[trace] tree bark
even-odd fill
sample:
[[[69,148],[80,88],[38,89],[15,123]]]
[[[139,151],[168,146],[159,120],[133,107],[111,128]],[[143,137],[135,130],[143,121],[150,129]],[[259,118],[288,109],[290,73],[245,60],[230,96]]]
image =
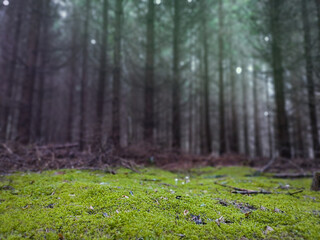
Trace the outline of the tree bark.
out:
[[[86,0],[86,6],[84,24],[83,40],[82,45],[82,70],[81,79],[80,106],[80,127],[79,146],[80,150],[84,150],[86,139],[86,123],[85,119],[86,111],[86,96],[87,76],[87,72],[88,50],[88,45],[89,37],[88,33],[89,29],[90,7],[90,0]]]
[[[253,78],[253,95],[254,113],[254,129],[255,147],[255,156],[257,157],[261,157],[262,155],[261,143],[260,126],[259,114],[258,110],[259,108],[258,92],[258,82],[256,69],[254,69]]]
[[[231,91],[231,125],[232,123],[231,129],[232,127],[231,136],[230,149],[232,153],[239,153],[239,142],[238,125],[238,121],[237,106],[236,108],[237,102],[236,85],[236,81],[234,73],[234,68],[235,64],[234,63],[233,56],[231,56],[230,65],[230,71]]]
[[[41,27],[41,13],[43,2],[43,0],[35,0],[32,5],[28,37],[27,50],[27,59],[24,76],[22,84],[22,90],[20,108],[19,112],[18,127],[17,125],[18,133],[18,140],[23,144],[28,144],[30,140],[31,124],[33,108],[33,100],[35,79],[36,77],[38,52],[40,31]]]
[[[281,30],[280,11],[282,2],[277,0],[270,0],[271,8],[271,27],[272,41],[271,45],[272,49],[272,64],[274,85],[275,91],[275,95],[277,127],[277,147],[280,157],[291,158],[291,146],[290,142],[288,121],[285,104],[285,100],[283,70],[282,50],[281,45]]]
[[[320,151],[319,138],[317,121],[316,102],[314,87],[313,72],[313,66],[311,50],[310,24],[309,23],[307,8],[307,4],[305,0],[301,0],[301,8],[303,21],[304,39],[304,45],[306,65],[307,88],[308,94],[308,99],[309,115],[311,127],[311,132],[313,147],[314,157],[320,161]]]
[[[115,36],[114,57],[113,80],[113,88],[112,111],[112,137],[113,143],[115,147],[120,147],[120,104],[121,82],[121,52],[122,30],[122,19],[123,13],[122,0],[116,0],[116,13],[115,26]]]
[[[154,50],[155,46],[154,45],[155,41],[154,36],[154,23],[155,15],[154,8],[155,8],[154,4],[154,0],[148,0],[147,26],[147,38],[146,59],[145,74],[144,97],[144,140],[146,143],[153,144],[154,119]]]
[[[15,17],[15,28],[14,35],[13,39],[14,39],[12,47],[12,52],[10,57],[9,70],[7,77],[6,99],[4,108],[3,117],[3,122],[0,135],[1,133],[0,139],[4,141],[7,141],[8,124],[11,107],[11,103],[13,95],[13,87],[14,89],[16,70],[17,60],[19,49],[19,44],[21,32],[22,18],[22,11],[21,6],[16,6],[18,7],[17,11],[17,15]]]
[[[245,73],[246,73],[244,64],[242,67],[243,71],[242,76],[242,99],[243,117],[243,129],[244,149],[245,155],[248,156],[250,155],[249,143],[248,130],[248,115],[247,96],[247,88],[248,86],[246,77]]]
[[[204,55],[203,53],[204,71],[203,83],[204,101],[204,123],[205,145],[205,153],[207,154],[212,152],[212,141],[211,137],[210,118],[209,97],[210,87],[209,78],[208,57],[209,50],[208,43],[207,23],[206,10],[207,4],[206,6],[206,1],[202,1],[202,15],[203,13],[202,21],[202,29],[203,33],[202,35],[203,47]]]
[[[99,74],[98,88],[97,99],[97,130],[95,134],[97,135],[97,142],[98,146],[100,146],[102,142],[103,130],[103,116],[105,92],[105,87],[107,78],[107,56],[108,34],[108,16],[109,4],[108,0],[103,0],[103,20],[101,32],[102,32],[101,43],[100,61]]]
[[[181,125],[180,120],[180,66],[179,68],[180,60],[180,6],[181,0],[174,0],[174,18],[173,41],[173,75],[172,98],[172,147],[178,149],[179,149],[181,145],[180,138],[180,129]]]
[[[218,38],[219,52],[219,64],[218,62],[219,68],[219,123],[220,129],[219,127],[220,146],[220,150],[219,148],[220,155],[222,155],[227,152],[226,151],[226,144],[225,123],[225,119],[224,88],[224,74],[223,63],[224,53],[223,32],[224,25],[223,20],[223,5],[222,0],[219,0],[219,34]]]

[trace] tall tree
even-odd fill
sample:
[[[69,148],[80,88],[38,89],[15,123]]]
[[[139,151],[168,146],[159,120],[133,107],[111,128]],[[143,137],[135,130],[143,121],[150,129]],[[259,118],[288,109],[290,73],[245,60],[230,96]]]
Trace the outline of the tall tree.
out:
[[[313,147],[314,154],[316,158],[320,160],[320,150],[319,139],[317,119],[316,105],[316,101],[314,89],[313,70],[313,65],[311,52],[312,46],[310,32],[310,26],[307,8],[307,1],[301,0],[301,8],[303,21],[304,39],[304,47],[305,55],[307,84],[308,98],[309,115],[311,127],[311,131]]]
[[[180,33],[181,35],[180,26],[180,8],[181,0],[174,0],[174,17],[173,40],[173,75],[172,98],[172,147],[179,149],[181,145],[180,132],[181,123],[180,120],[180,63]]]
[[[14,18],[14,27],[15,27],[13,39],[12,50],[9,62],[9,68],[6,81],[7,85],[6,92],[6,100],[4,108],[2,128],[0,130],[0,140],[7,140],[6,136],[8,131],[8,126],[10,110],[10,102],[12,102],[13,93],[13,89],[15,81],[16,72],[16,68],[18,57],[20,39],[21,35],[22,15],[22,6],[18,4],[16,12],[13,18]]]
[[[33,110],[33,104],[34,88],[36,76],[38,53],[39,41],[41,26],[41,13],[43,2],[43,0],[35,0],[33,4],[30,7],[30,17],[27,48],[27,59],[25,67],[25,71],[22,86],[21,100],[19,113],[18,126],[18,138],[21,143],[25,144],[29,143],[30,139],[31,127],[32,114]]]
[[[145,72],[144,95],[144,141],[153,144],[154,119],[154,53],[155,45],[154,47],[155,42],[154,33],[155,11],[154,0],[148,0],[147,26],[147,36],[146,57]]]
[[[206,11],[207,7],[206,1],[202,1],[202,26],[203,56],[204,74],[203,79],[203,83],[204,111],[204,123],[205,145],[205,153],[210,153],[212,152],[212,148],[211,144],[212,144],[211,136],[210,119],[209,96],[209,91],[210,89],[209,78],[208,57],[209,53],[208,40],[207,19],[207,15]]]
[[[253,93],[254,121],[254,129],[255,149],[255,156],[260,157],[262,156],[261,137],[260,134],[260,128],[259,109],[258,87],[257,69],[255,65],[253,75]]]
[[[85,7],[84,27],[83,31],[82,46],[82,71],[80,81],[81,81],[80,104],[80,127],[79,144],[80,150],[84,150],[86,138],[86,124],[85,120],[86,110],[86,96],[87,78],[87,74],[88,68],[87,64],[88,60],[88,50],[89,32],[88,34],[89,29],[89,25],[91,2],[90,0],[86,0]]]
[[[291,147],[290,142],[288,121],[285,104],[285,87],[283,73],[283,67],[282,44],[281,25],[282,23],[280,19],[281,15],[281,10],[283,2],[276,0],[269,0],[270,6],[270,14],[271,18],[270,27],[272,37],[271,48],[272,61],[273,77],[275,93],[276,114],[277,124],[276,122],[277,130],[277,148],[281,157],[291,158]]]
[[[107,58],[108,24],[108,16],[109,4],[108,0],[103,0],[103,19],[101,33],[102,31],[101,44],[100,60],[99,75],[98,88],[97,99],[97,132],[94,134],[97,134],[97,142],[99,146],[101,143],[103,132],[103,112],[104,106],[105,90],[105,86],[107,78]]]
[[[219,0],[219,10],[218,8],[219,14],[219,34],[218,38],[219,54],[218,59],[219,57],[218,69],[219,67],[219,126],[220,148],[219,150],[221,155],[225,153],[226,151],[226,144],[225,123],[225,114],[224,93],[224,70],[223,66],[224,56],[224,47],[223,36],[224,32],[223,11],[223,5],[222,0]]]
[[[247,89],[248,85],[246,77],[246,73],[244,65],[242,67],[243,72],[242,75],[242,102],[243,120],[243,129],[244,149],[245,155],[249,156],[250,154],[248,128],[248,108]]]
[[[113,87],[112,110],[112,137],[113,143],[116,147],[120,147],[120,103],[121,97],[120,99],[121,89],[121,52],[122,30],[122,21],[123,11],[122,0],[116,0],[115,24],[114,43],[115,44],[114,49],[114,57],[113,80]]]

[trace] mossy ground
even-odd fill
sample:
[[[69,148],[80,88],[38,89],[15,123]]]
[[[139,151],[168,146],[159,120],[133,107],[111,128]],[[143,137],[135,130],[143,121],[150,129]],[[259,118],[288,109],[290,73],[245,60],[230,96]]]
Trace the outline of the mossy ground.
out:
[[[18,239],[22,238],[45,239],[206,239],[320,239],[320,193],[309,191],[311,179],[288,180],[273,179],[267,176],[251,177],[245,175],[252,173],[253,169],[237,167],[211,168],[194,169],[187,173],[174,173],[152,168],[146,168],[139,174],[126,169],[119,169],[116,175],[107,174],[99,171],[84,171],[74,170],[48,171],[40,173],[18,173],[0,177],[0,239]],[[272,191],[271,195],[243,195],[232,193],[230,189],[214,184],[215,181],[236,187],[254,190],[262,189]],[[287,194],[294,192],[303,188],[303,192],[292,195]],[[186,176],[190,176],[190,182],[186,183]]]

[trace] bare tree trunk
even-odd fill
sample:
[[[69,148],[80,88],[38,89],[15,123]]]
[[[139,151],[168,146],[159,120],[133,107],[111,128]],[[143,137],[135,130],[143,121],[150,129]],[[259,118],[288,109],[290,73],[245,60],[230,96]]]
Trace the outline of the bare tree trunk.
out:
[[[100,61],[99,76],[98,88],[97,99],[97,132],[94,134],[97,134],[97,144],[100,146],[102,142],[103,130],[103,111],[104,107],[105,91],[105,87],[107,78],[107,55],[108,33],[108,16],[109,4],[108,0],[103,0],[103,22],[101,32],[102,32],[101,43]]]
[[[145,103],[144,110],[144,141],[150,144],[153,144],[154,117],[154,47],[155,49],[154,42],[154,21],[155,17],[154,8],[155,8],[153,0],[148,0],[147,28],[147,37],[146,60],[145,78],[144,93],[144,105]]]
[[[116,8],[115,35],[114,58],[113,81],[113,88],[112,111],[112,136],[113,142],[116,147],[120,147],[120,104],[121,82],[121,52],[122,30],[122,19],[123,13],[122,0],[116,0]]]
[[[33,103],[34,88],[35,80],[36,76],[38,52],[39,40],[41,24],[41,13],[43,2],[43,0],[35,0],[32,5],[28,37],[28,47],[27,60],[25,68],[25,73],[22,84],[22,91],[20,107],[18,123],[18,139],[21,143],[26,144],[30,142],[31,123],[33,108]]]
[[[36,128],[35,135],[37,141],[40,141],[42,137],[42,131],[43,113],[43,109],[44,89],[44,85],[46,74],[46,69],[48,58],[47,60],[49,48],[49,29],[50,7],[50,0],[46,0],[44,4],[42,15],[42,37],[41,35],[42,42],[40,51],[40,55],[41,61],[38,82],[39,80],[38,87],[36,117],[35,124]]]
[[[84,24],[83,40],[82,45],[82,67],[81,82],[80,103],[80,127],[79,146],[80,150],[84,150],[86,139],[86,123],[85,119],[86,111],[86,96],[87,76],[87,72],[88,50],[88,44],[89,38],[88,33],[89,29],[90,7],[90,0],[86,0],[86,6]]]
[[[308,94],[308,100],[309,114],[311,127],[311,131],[313,147],[314,157],[320,161],[320,151],[319,138],[317,121],[316,104],[315,94],[314,90],[313,71],[313,64],[312,60],[311,49],[310,26],[308,16],[306,1],[301,0],[301,7],[303,21],[304,39],[304,45],[306,65],[307,88]]]
[[[208,48],[208,40],[207,25],[207,21],[206,10],[207,6],[205,1],[203,1],[202,4],[202,15],[203,13],[202,22],[202,28],[203,34],[202,38],[203,42],[203,50],[204,52],[203,56],[204,68],[203,89],[204,95],[203,94],[204,100],[204,123],[205,145],[205,153],[207,154],[212,152],[212,144],[210,122],[210,118],[209,97],[209,92],[210,88],[209,79],[208,58],[209,49]]]
[[[258,95],[257,90],[258,92],[258,82],[256,68],[254,69],[253,78],[253,95],[254,113],[254,129],[255,147],[255,156],[257,157],[261,157],[262,155],[261,143],[260,126],[259,114],[258,110],[259,108]]]
[[[13,39],[14,39],[12,47],[12,52],[10,58],[9,68],[9,72],[7,78],[6,100],[4,108],[3,117],[3,122],[0,134],[1,134],[0,139],[1,140],[5,141],[7,139],[6,137],[8,130],[8,123],[10,112],[12,98],[13,93],[13,89],[15,82],[16,70],[17,60],[19,49],[19,44],[21,32],[22,19],[22,15],[21,6],[18,6],[17,14],[15,22],[15,28],[14,35]]]
[[[289,133],[289,128],[285,105],[284,81],[283,76],[282,56],[281,39],[281,33],[280,29],[281,25],[280,20],[280,11],[282,2],[277,0],[270,0],[271,8],[271,24],[272,44],[271,42],[272,50],[272,61],[273,75],[275,91],[276,114],[277,124],[277,148],[281,157],[291,158],[291,149]]]
[[[179,65],[180,61],[180,0],[174,0],[174,19],[173,42],[173,76],[172,99],[172,147],[178,149],[179,149],[181,145],[180,134],[181,121],[180,120],[180,69]]]
[[[230,70],[231,90],[231,122],[232,124],[231,129],[232,127],[231,135],[231,139],[230,146],[231,152],[235,153],[239,153],[239,144],[238,125],[238,117],[236,103],[237,105],[236,82],[234,72],[234,68],[235,64],[234,63],[233,56],[231,56],[230,65]]]
[[[67,139],[68,143],[73,141],[73,135],[72,137],[73,130],[74,114],[75,114],[73,110],[74,108],[74,97],[76,81],[77,68],[77,46],[77,39],[78,35],[77,33],[78,29],[77,18],[77,14],[75,10],[74,10],[73,14],[72,33],[71,49],[71,53],[70,60],[71,64],[69,74],[69,86],[68,107],[67,128]]]
[[[249,156],[250,154],[249,144],[248,129],[248,115],[247,96],[247,88],[248,86],[246,77],[245,72],[246,74],[245,67],[244,65],[242,68],[243,69],[242,78],[242,98],[243,118],[243,129],[244,137],[243,135],[244,141],[244,151],[246,156]]]
[[[224,81],[223,77],[224,73],[223,66],[224,54],[223,33],[223,27],[224,29],[223,22],[223,5],[222,0],[219,0],[219,35],[218,39],[219,49],[219,123],[220,129],[219,127],[220,147],[220,154],[223,155],[226,151],[226,144],[225,123],[225,115],[224,96]]]
[[[266,80],[266,95],[267,113],[267,122],[268,136],[269,154],[269,158],[272,158],[273,156],[273,142],[271,128],[271,114],[270,101],[269,86],[269,82],[268,77],[267,75],[265,82]]]

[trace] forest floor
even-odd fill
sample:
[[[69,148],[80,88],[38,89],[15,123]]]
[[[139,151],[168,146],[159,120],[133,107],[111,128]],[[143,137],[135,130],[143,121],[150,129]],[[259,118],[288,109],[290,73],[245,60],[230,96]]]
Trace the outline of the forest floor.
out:
[[[32,172],[3,173],[0,177],[0,239],[18,239],[22,238],[41,239],[243,239],[320,239],[320,192],[310,192],[311,178],[291,179],[276,179],[268,174],[253,177],[254,169],[247,167],[203,167],[181,171],[171,172],[157,168],[142,168],[137,172],[123,168],[117,169],[117,173],[113,174],[103,171],[69,169]]]

